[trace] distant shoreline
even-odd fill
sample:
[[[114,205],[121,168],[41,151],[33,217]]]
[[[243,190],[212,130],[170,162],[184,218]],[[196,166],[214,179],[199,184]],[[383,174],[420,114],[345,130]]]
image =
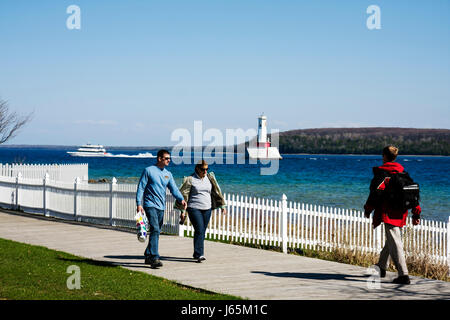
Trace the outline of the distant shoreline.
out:
[[[6,148],[19,149],[23,148],[38,149],[62,149],[78,148],[78,145],[0,145],[0,148]],[[175,146],[110,146],[105,146],[106,149],[123,150],[148,150],[167,149],[169,150]],[[289,155],[328,156],[336,156],[340,155],[345,156],[382,156],[379,154],[367,154],[363,153],[359,154],[351,153],[281,153],[281,155]],[[417,156],[426,157],[450,157],[446,155],[415,154],[400,154],[399,157],[419,157]],[[228,154],[225,152],[219,152],[223,154]],[[234,154],[238,154],[236,151]]]
[[[338,155],[353,156],[380,156],[381,159],[381,154],[347,154],[343,153],[337,154],[338,153],[332,154],[334,153],[325,154],[305,153],[283,153],[280,155],[308,155],[327,156],[334,156]],[[450,157],[450,156],[444,155],[438,155],[418,154],[413,154],[415,155],[407,154],[405,155],[399,154],[398,157],[419,157],[417,156],[424,157]]]

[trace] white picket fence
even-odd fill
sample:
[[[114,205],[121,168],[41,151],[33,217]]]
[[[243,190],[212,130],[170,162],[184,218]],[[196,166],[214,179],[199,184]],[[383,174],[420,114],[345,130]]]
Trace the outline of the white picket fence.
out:
[[[73,182],[76,177],[80,177],[82,181],[88,181],[88,163],[78,164],[0,164],[0,176],[9,177],[16,177],[20,171],[22,178],[29,179],[42,179],[47,172],[50,179],[58,181]]]
[[[362,253],[379,253],[384,245],[385,241],[384,223],[374,230],[371,218],[365,218],[363,211],[336,208],[306,204],[288,201],[285,195],[279,200],[230,195],[225,195],[228,213],[223,215],[219,210],[215,210],[212,214],[209,226],[206,232],[206,237],[210,239],[231,241],[256,245],[279,247],[287,254],[288,249],[307,249],[323,251],[331,251],[337,249],[346,249],[358,251]],[[450,216],[447,222],[422,219],[419,226],[413,226],[411,217],[408,217],[406,226],[402,228],[402,236],[404,244],[404,249],[407,255],[427,256],[435,261],[450,265]],[[189,220],[184,228],[189,236],[193,236],[195,230]]]
[[[385,240],[383,224],[373,231],[371,219],[365,218],[362,211],[335,208],[291,202],[283,195],[282,199],[277,200],[225,194],[228,213],[222,214],[220,210],[213,211],[206,235],[209,239],[278,247],[285,253],[296,248],[329,251],[342,248],[368,253],[380,253]],[[19,173],[17,177],[0,177],[0,206],[50,216],[66,219],[134,228],[135,224],[134,217],[136,210],[135,200],[137,184],[118,184],[114,178],[110,184],[87,184],[78,179],[73,183],[50,180],[48,173],[43,179],[25,179]],[[409,217],[406,226],[402,229],[404,245],[406,254],[426,255],[437,262],[450,264],[450,219],[446,222],[422,219],[420,225],[413,226]],[[189,220],[183,225],[179,225],[179,212],[173,208],[174,199],[169,193],[166,198],[166,209],[162,232],[184,236],[193,236],[194,230]]]
[[[48,174],[44,174],[44,179],[24,179],[20,173],[15,177],[0,176],[0,207],[17,210],[70,220],[83,221],[114,226],[135,228],[134,216],[136,212],[136,204],[135,200],[137,185],[131,184],[118,184],[115,178],[111,183],[96,184],[86,183],[77,177],[73,183],[51,180]],[[167,233],[178,234],[179,213],[173,209],[173,203],[168,203],[174,199],[170,194],[167,199],[165,222],[163,231]]]

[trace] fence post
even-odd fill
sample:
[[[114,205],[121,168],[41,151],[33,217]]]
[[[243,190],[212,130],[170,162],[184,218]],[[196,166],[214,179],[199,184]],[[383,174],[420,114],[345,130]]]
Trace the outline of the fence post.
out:
[[[383,225],[381,224],[375,229],[376,241],[376,247],[379,253],[382,248],[381,239],[381,230]]]
[[[283,253],[287,253],[287,244],[288,240],[287,233],[287,197],[284,193],[282,196],[281,207],[281,223],[282,247],[282,251]]]
[[[76,177],[74,183],[74,220],[77,220],[77,216],[79,212],[78,199],[78,185],[80,182],[80,178],[78,177]]]
[[[116,211],[116,204],[114,192],[115,192],[117,184],[117,179],[114,177],[113,176],[110,186],[110,193],[109,220],[109,224],[112,226],[116,225],[115,224],[113,219],[114,219]]]
[[[47,184],[49,179],[49,175],[47,171],[44,175],[43,182],[43,212],[46,217],[50,216],[49,215],[49,213],[47,209],[48,207],[48,203],[47,188]]]
[[[449,268],[449,275],[450,273],[450,216],[447,223],[447,264]]]
[[[15,210],[19,210],[20,209],[19,200],[19,185],[22,178],[22,173],[20,171],[17,173],[16,180],[16,184],[15,197],[15,201],[14,208]]]

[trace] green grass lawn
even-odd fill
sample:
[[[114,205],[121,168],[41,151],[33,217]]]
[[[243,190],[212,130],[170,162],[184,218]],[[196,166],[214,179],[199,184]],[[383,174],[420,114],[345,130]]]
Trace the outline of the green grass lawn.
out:
[[[44,247],[29,245],[2,239],[0,239],[0,299],[31,300],[36,299],[41,300],[52,299],[99,299],[103,300],[122,299],[145,300],[227,300],[240,298],[228,295],[218,294],[199,289],[187,287],[165,279],[141,272],[131,271],[122,267],[102,262],[79,257],[62,252],[51,250]],[[79,266],[81,289],[69,289],[66,282],[75,283],[71,280],[74,273],[67,273],[68,267],[73,265]]]

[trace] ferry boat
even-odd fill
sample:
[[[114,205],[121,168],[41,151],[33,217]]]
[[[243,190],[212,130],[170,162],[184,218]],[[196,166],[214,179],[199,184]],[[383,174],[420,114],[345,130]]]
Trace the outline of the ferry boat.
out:
[[[72,151],[66,152],[72,156],[87,157],[105,157],[110,155],[102,145],[97,145],[88,144],[80,146],[77,150],[78,151]]]

